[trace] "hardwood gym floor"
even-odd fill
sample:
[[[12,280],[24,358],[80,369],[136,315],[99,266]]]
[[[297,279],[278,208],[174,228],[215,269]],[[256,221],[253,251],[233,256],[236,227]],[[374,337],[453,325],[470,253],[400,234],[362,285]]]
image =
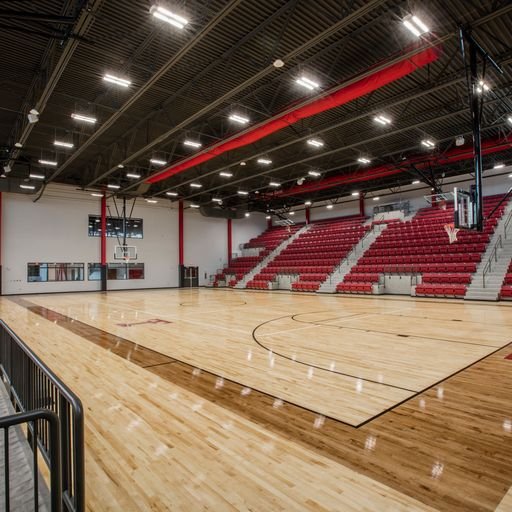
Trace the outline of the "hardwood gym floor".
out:
[[[284,293],[202,289],[198,290],[163,290],[5,297],[0,299],[0,315],[82,399],[86,413],[87,508],[92,511],[229,510],[277,511],[302,510],[365,511],[486,511],[510,509],[512,477],[512,356],[512,305],[402,298],[329,296]]]

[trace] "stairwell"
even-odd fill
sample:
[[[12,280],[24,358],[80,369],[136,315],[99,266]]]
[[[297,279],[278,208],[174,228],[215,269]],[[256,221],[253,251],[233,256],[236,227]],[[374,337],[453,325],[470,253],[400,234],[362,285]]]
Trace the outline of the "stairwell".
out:
[[[366,251],[387,227],[386,223],[378,225],[374,225],[365,235],[353,248],[348,254],[326,279],[317,291],[319,293],[335,293],[337,284],[343,281],[344,277],[349,273],[352,268]]]
[[[236,284],[233,288],[240,289],[245,288],[248,282],[256,275],[269,263],[276,257],[289,245],[300,236],[307,231],[308,231],[311,225],[305,225],[290,237],[285,240],[279,245],[259,263]]]
[[[465,296],[465,300],[483,300],[494,301],[498,300],[503,281],[512,257],[512,202],[509,201],[504,213],[497,226],[474,276]]]

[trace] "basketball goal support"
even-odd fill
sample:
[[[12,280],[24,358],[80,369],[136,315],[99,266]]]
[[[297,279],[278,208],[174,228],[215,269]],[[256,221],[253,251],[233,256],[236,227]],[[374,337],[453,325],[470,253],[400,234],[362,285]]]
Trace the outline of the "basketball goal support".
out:
[[[476,230],[483,231],[483,203],[482,180],[483,169],[481,139],[481,107],[483,100],[484,91],[483,86],[479,83],[484,77],[478,75],[478,57],[480,56],[484,64],[488,63],[502,75],[504,71],[473,37],[466,28],[461,26],[459,29],[459,36],[461,51],[464,63],[466,66],[465,47],[465,42],[467,42],[469,49],[469,60],[470,76],[468,80],[468,84],[470,100],[474,153],[473,162],[475,178],[474,201],[474,223]],[[480,86],[480,95],[477,91]]]

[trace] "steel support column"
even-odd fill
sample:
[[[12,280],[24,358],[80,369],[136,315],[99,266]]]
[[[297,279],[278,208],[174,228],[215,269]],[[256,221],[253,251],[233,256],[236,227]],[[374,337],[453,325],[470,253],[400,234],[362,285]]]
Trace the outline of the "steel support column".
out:
[[[179,286],[182,287],[184,286],[184,205],[183,201],[179,201],[178,219],[179,237]]]
[[[101,199],[101,235],[100,240],[101,262],[101,291],[107,291],[107,239],[106,235],[107,221],[107,212],[106,195],[104,194]]]
[[[227,219],[227,257],[228,265],[231,265],[232,251],[232,219]]]

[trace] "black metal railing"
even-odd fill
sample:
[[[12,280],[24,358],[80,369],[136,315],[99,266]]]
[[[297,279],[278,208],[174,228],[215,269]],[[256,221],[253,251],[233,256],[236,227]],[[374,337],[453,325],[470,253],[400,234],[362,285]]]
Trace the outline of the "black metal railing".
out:
[[[16,411],[24,413],[42,409],[52,412],[58,417],[60,436],[60,458],[62,485],[61,507],[68,512],[81,512],[85,510],[84,481],[84,419],[81,401],[4,322],[0,320],[0,374]],[[47,465],[51,468],[51,435],[49,423],[45,421],[35,433],[40,452]]]
[[[10,473],[11,469],[10,450],[10,428],[26,425],[31,443],[32,455],[33,510],[39,510],[39,472],[38,457],[39,433],[42,428],[47,432],[49,444],[50,500],[52,512],[62,512],[62,489],[60,447],[60,425],[58,416],[45,408],[33,411],[16,414],[0,418],[0,430],[3,430],[4,450],[3,460],[4,466],[4,491],[3,510],[11,512]]]
[[[493,267],[493,263],[497,263],[498,259],[498,250],[503,247],[503,243],[501,234],[499,236],[495,243],[486,263],[483,269],[482,276],[482,284],[485,289],[486,285],[486,277],[488,273],[492,271]]]

